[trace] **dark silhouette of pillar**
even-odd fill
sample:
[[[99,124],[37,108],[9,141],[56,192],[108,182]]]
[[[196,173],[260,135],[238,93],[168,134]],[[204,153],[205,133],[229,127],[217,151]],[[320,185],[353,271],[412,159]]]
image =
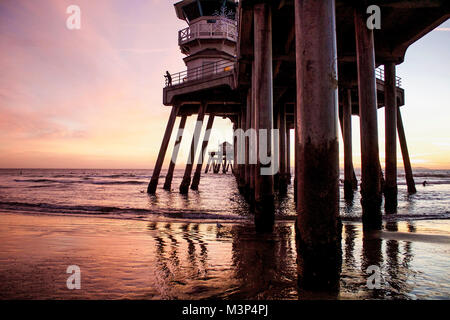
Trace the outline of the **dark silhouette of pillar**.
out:
[[[357,63],[358,79],[360,124],[361,146],[361,198],[363,226],[369,229],[381,229],[381,196],[380,173],[377,121],[377,104],[375,70],[375,60],[373,30],[367,28],[365,12],[362,7],[354,10],[354,19],[356,38]]]
[[[206,103],[202,102],[199,108],[197,120],[195,127],[194,134],[192,139],[190,151],[183,178],[179,188],[181,194],[187,194],[188,192],[189,186],[191,182],[191,176],[194,160],[199,139],[206,109],[207,106]]]
[[[287,188],[287,154],[286,145],[287,147],[286,139],[287,141],[286,132],[286,107],[284,103],[280,103],[278,111],[277,116],[278,127],[279,133],[279,180],[278,182],[279,186],[279,190],[281,193],[285,193]]]
[[[397,128],[399,140],[400,145],[403,159],[405,174],[407,185],[408,193],[412,194],[416,193],[416,189],[412,171],[406,140],[400,109],[401,108],[397,108]]]
[[[246,192],[246,196],[248,199],[251,193],[250,182],[251,177],[250,154],[250,137],[246,136],[245,137],[245,178]],[[252,89],[250,88],[247,93],[246,113],[245,124],[245,129],[247,133],[249,129],[251,129],[251,123],[252,115],[251,111],[252,105]]]
[[[384,64],[384,71],[385,113],[385,184],[384,188],[385,202],[385,213],[395,213],[397,210],[397,154],[396,147],[397,139],[396,135],[397,125],[397,109],[396,86],[396,74],[395,69],[396,67],[394,62],[389,62]]]
[[[175,142],[172,155],[171,161],[165,178],[165,182],[163,188],[163,189],[171,191],[171,184],[173,177],[173,173],[175,168],[177,156],[178,156],[178,153],[182,139],[182,135],[185,125],[187,117],[186,115],[183,115],[180,120],[177,136],[177,140]]]
[[[198,186],[200,181],[202,166],[205,156],[206,149],[208,145],[209,140],[212,126],[214,121],[214,114],[210,114],[208,119],[207,126],[205,130],[204,138],[202,144],[201,150],[194,175],[191,186],[192,191],[193,190],[198,190]]]
[[[246,187],[246,180],[245,149],[245,141],[239,140],[236,146],[239,156],[233,160],[236,166],[236,163],[239,171],[238,186],[240,192],[244,194]],[[246,111],[243,107],[241,110],[240,122],[239,129],[241,129],[244,133],[246,129]],[[243,145],[240,144],[243,143]]]
[[[153,173],[149,184],[147,190],[148,194],[155,194],[157,186],[159,177],[164,160],[167,149],[170,139],[173,128],[179,108],[178,106],[173,106],[171,112],[169,119],[167,123],[166,128],[157,159]]]
[[[291,168],[290,149],[290,128],[288,125],[286,128],[286,161],[287,179],[287,183],[290,184],[291,184]]]
[[[354,193],[353,194],[354,186],[354,171],[352,159],[352,130],[351,119],[352,111],[351,88],[343,91],[342,133],[343,134],[344,154],[344,195],[345,199],[349,200],[353,199]]]
[[[341,263],[341,231],[342,227],[339,216],[339,155],[337,127],[337,60],[335,26],[335,0],[295,0],[296,62],[297,88],[297,105],[298,147],[296,163],[298,167],[297,188],[297,209],[296,236],[299,277],[299,286],[311,290],[329,290],[334,291],[338,288]]]
[[[274,221],[274,174],[262,174],[262,170],[269,168],[274,163],[262,164],[261,161],[260,142],[261,136],[260,130],[267,129],[267,139],[266,144],[267,156],[271,158],[272,152],[273,105],[272,68],[272,22],[271,5],[267,3],[258,3],[254,5],[254,56],[255,78],[255,107],[257,138],[258,142],[257,151],[258,149],[255,189],[255,222],[257,230],[266,231],[272,230]]]

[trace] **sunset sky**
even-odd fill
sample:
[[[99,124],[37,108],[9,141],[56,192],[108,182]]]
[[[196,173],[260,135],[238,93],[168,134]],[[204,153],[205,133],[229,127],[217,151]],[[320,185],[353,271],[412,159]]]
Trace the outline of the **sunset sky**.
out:
[[[161,0],[36,0],[1,0],[0,8],[0,167],[19,168],[153,168],[170,110],[162,104],[163,73],[167,70],[173,73],[186,69],[177,42],[177,31],[185,27],[185,23],[176,18],[173,4],[177,1]],[[401,77],[406,97],[406,104],[402,112],[412,164],[416,167],[443,168],[450,169],[450,20],[408,48],[404,63],[397,67],[397,74]],[[66,25],[66,7],[76,3],[81,9],[81,30],[67,30]],[[231,126],[228,120],[219,119],[215,122],[211,146],[231,136]],[[360,154],[358,117],[353,117],[354,133],[354,162],[358,167]],[[384,161],[384,108],[379,113],[380,158]],[[189,136],[184,141],[180,154],[180,163],[186,162]],[[194,122],[191,118],[186,127],[192,132]],[[166,160],[170,158],[171,142]]]

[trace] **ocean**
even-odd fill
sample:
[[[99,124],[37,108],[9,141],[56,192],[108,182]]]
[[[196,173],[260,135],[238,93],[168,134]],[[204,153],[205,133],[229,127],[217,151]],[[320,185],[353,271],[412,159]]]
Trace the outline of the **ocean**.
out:
[[[188,195],[181,195],[178,191],[184,170],[175,170],[171,193],[162,189],[165,175],[165,170],[161,174],[156,195],[147,195],[146,188],[151,176],[151,170],[100,169],[0,169],[0,210],[42,213],[89,215],[99,215],[127,219],[137,219],[150,220],[158,218],[232,220],[251,220],[253,217],[245,200],[238,192],[235,178],[230,174],[202,174],[199,191],[190,191]],[[446,219],[450,217],[450,170],[416,170],[414,174],[418,192],[413,195],[408,195],[403,174],[399,174],[398,214],[385,216],[386,219],[402,220],[421,219]],[[277,199],[276,220],[294,220],[296,215],[293,199],[293,185],[291,184],[285,197]],[[354,202],[348,203],[343,199],[343,193],[341,188],[340,214],[344,221],[358,221],[361,217],[360,194],[355,192]],[[426,180],[426,186],[421,185]],[[358,182],[360,177],[357,170]]]
[[[415,170],[417,194],[407,195],[403,174],[399,174],[399,214],[384,215],[383,231],[369,234],[362,231],[359,191],[352,203],[346,203],[341,193],[340,211],[343,222],[340,286],[338,292],[308,292],[298,288],[294,221],[293,188],[290,184],[287,196],[277,199],[276,223],[273,233],[259,234],[254,230],[253,218],[245,201],[237,190],[235,178],[230,174],[203,174],[198,191],[190,191],[188,195],[179,195],[178,188],[184,171],[175,171],[171,193],[162,189],[165,171],[161,175],[156,195],[147,195],[146,190],[151,170],[37,169],[1,169],[0,174],[0,299],[324,299],[450,299],[450,170]],[[68,290],[66,268],[71,265],[80,266],[82,277],[80,290]],[[367,285],[367,268],[374,265],[381,269],[381,287],[374,289]]]

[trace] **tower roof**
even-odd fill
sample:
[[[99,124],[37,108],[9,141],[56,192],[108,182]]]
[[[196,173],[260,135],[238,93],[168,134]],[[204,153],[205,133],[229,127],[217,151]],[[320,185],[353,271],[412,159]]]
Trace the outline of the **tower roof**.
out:
[[[236,2],[233,0],[183,0],[174,4],[175,9],[178,18],[182,20],[191,21],[198,18],[202,16],[208,16],[219,15],[223,6],[226,10],[234,13],[236,10]]]

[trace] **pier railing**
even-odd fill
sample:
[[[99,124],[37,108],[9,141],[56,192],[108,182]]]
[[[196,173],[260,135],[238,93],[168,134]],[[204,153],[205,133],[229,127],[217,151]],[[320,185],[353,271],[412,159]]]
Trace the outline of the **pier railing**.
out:
[[[165,75],[165,87],[181,84],[188,81],[197,80],[208,77],[212,75],[218,74],[224,72],[230,71],[234,69],[234,61],[221,61],[205,64],[201,67],[191,68],[177,73],[171,74],[171,80]]]
[[[237,27],[235,21],[230,21],[218,19],[213,23],[199,23],[193,24],[186,28],[179,31],[178,38],[179,45],[181,45],[192,40],[197,39],[227,39],[233,41],[237,41]]]
[[[377,79],[382,80],[384,83],[385,79],[384,69],[383,67],[379,67],[375,69],[375,74]],[[396,87],[401,87],[402,83],[401,82],[401,78],[397,76],[396,77]]]
[[[216,74],[234,69],[234,61],[220,61],[206,64],[202,66],[182,71],[177,73],[171,74],[171,79],[170,81],[166,75],[165,84],[166,87],[180,84],[189,81],[201,79],[211,75]],[[385,80],[384,73],[384,69],[381,67],[375,69],[375,74],[377,79],[383,81]],[[396,86],[401,88],[402,82],[400,77],[396,76]]]

